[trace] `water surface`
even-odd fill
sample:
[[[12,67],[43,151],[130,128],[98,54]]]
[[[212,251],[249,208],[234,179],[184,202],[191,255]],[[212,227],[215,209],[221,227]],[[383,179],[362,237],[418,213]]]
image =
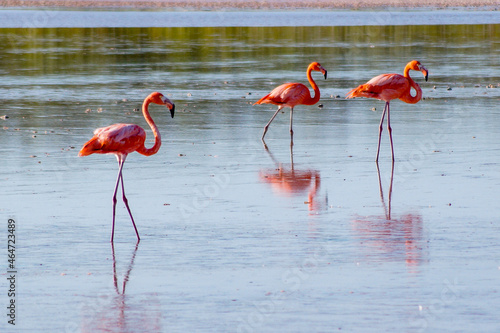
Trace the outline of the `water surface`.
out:
[[[0,10],[0,28],[65,28],[86,27],[90,28],[103,27],[249,27],[268,27],[354,26],[419,25],[470,24],[500,24],[500,14],[494,10],[465,10],[461,8],[450,10],[431,10],[427,8],[408,10],[389,8],[382,11],[348,10],[325,10],[249,11],[194,11],[172,10],[160,11],[108,10],[91,10],[85,11],[42,9],[27,10],[7,9]]]
[[[19,284],[18,324],[14,330],[2,319],[1,330],[33,332],[200,332],[204,331],[247,332],[403,331],[412,332],[498,331],[499,295],[499,138],[498,103],[500,98],[499,25],[443,25],[439,26],[321,27],[135,28],[0,29],[0,86],[2,125],[0,132],[4,190],[2,216],[17,220]],[[111,196],[118,166],[113,156],[95,155],[78,159],[77,152],[95,128],[119,122],[135,123],[148,128],[138,108],[151,91],[162,91],[178,105],[174,120],[165,108],[154,106],[150,110],[162,134],[163,146],[155,156],[130,155],[123,171],[127,193],[142,239],[138,247],[126,210],[119,202],[114,249],[110,246]],[[419,59],[430,71],[428,83],[420,73],[411,73],[422,88],[425,99],[412,106],[396,100],[391,107],[396,160],[391,183],[390,143],[384,130],[379,170],[374,162],[382,101],[362,99],[346,100],[342,98],[350,89],[383,72],[399,72],[410,59]],[[312,74],[321,90],[323,106],[298,106],[294,115],[295,145],[290,149],[288,109],[273,122],[266,137],[269,150],[264,149],[259,136],[276,107],[251,104],[282,82],[297,81],[306,83],[305,70],[310,61],[319,61],[328,71],[327,81],[318,73]]]

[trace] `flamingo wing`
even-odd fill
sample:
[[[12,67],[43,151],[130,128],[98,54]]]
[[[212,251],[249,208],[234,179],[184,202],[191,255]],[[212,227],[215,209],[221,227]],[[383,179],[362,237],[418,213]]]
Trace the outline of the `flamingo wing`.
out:
[[[286,83],[279,86],[274,89],[267,95],[254,104],[259,104],[266,103],[287,106],[292,107],[299,104],[303,101],[310,97],[310,92],[308,88],[303,84],[299,83]]]
[[[80,152],[79,156],[85,156],[94,153],[104,154],[111,153],[127,154],[137,150],[138,147],[144,145],[146,134],[144,130],[140,126],[132,124],[115,124],[110,126],[96,129],[94,132],[94,137],[86,143]]]
[[[373,78],[366,83],[352,90],[347,94],[347,98],[360,97],[374,98],[386,101],[389,101],[393,99],[399,98],[406,93],[411,88],[407,78],[399,74],[382,74]]]

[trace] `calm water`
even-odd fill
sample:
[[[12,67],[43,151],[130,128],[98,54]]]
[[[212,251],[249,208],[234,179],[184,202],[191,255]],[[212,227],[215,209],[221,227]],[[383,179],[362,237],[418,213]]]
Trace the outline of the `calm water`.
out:
[[[14,330],[3,315],[0,329],[11,332],[365,332],[369,331],[414,332],[498,331],[500,306],[500,239],[498,199],[500,195],[500,122],[498,105],[500,100],[499,25],[434,26],[241,28],[164,28],[0,29],[0,115],[7,115],[0,129],[3,196],[2,217],[16,220],[18,282],[17,321]],[[138,244],[124,205],[119,202],[114,249],[110,246],[111,196],[118,166],[113,156],[97,155],[78,159],[77,152],[95,128],[122,121],[147,126],[140,112],[135,111],[151,91],[165,92],[178,106],[174,120],[162,106],[150,109],[164,140],[159,153],[151,157],[131,154],[123,170],[128,198],[143,240]],[[364,99],[344,100],[345,92],[379,73],[401,72],[410,59],[419,59],[430,71],[428,83],[419,72],[412,75],[421,86],[425,99],[413,106],[396,100],[391,107],[396,160],[392,182],[389,143],[384,129],[379,171],[375,162],[378,127],[383,102]],[[319,61],[328,71],[328,80],[314,73],[322,93],[322,106],[298,106],[294,115],[294,152],[289,149],[288,109],[273,122],[266,137],[269,150],[264,149],[259,136],[276,107],[251,104],[284,81],[306,82],[305,70],[310,61]],[[8,306],[6,268],[2,270],[2,305]],[[5,241],[8,228],[5,224],[0,233]]]
[[[35,10],[19,10],[11,8],[0,10],[0,28],[32,28],[119,27],[244,27],[329,26],[402,25],[414,24],[419,25],[468,24],[500,24],[500,15],[494,5],[491,8],[481,8],[477,10],[432,10],[426,9],[402,10],[395,8],[388,8],[382,11],[354,10],[305,10],[269,11],[262,10],[248,11],[229,10],[225,11],[213,11],[157,10],[152,11],[114,10],[110,11],[102,10],[98,11],[94,10],[82,11],[41,9]]]

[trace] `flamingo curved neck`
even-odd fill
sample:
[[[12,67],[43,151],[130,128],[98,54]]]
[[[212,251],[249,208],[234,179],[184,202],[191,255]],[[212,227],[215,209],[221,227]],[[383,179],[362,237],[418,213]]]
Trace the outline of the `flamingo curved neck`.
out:
[[[409,73],[410,69],[413,69],[411,67],[407,65],[404,70],[404,76],[408,81],[410,85],[410,87],[408,90],[407,94],[404,95],[399,99],[407,103],[414,104],[421,100],[422,96],[422,91],[419,85],[410,77]],[[415,96],[411,96],[411,88],[413,88],[416,92]]]
[[[309,105],[313,105],[317,103],[320,99],[320,92],[319,88],[316,83],[313,79],[311,74],[312,70],[312,67],[308,67],[307,72],[307,77],[310,84],[314,91],[314,97],[309,96],[309,100],[307,100],[302,104]]]
[[[161,145],[161,136],[156,125],[153,120],[149,113],[149,105],[151,101],[148,97],[143,103],[142,109],[144,117],[151,129],[155,138],[155,140],[154,145],[150,148],[146,148],[144,145],[139,149],[137,151],[142,154],[148,156],[152,155],[158,152],[159,149]]]

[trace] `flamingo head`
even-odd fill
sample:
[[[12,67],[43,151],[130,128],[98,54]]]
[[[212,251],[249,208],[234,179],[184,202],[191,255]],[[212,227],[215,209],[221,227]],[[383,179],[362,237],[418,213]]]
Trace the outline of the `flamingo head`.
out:
[[[425,81],[428,81],[428,71],[419,61],[415,60],[414,60],[410,62],[410,69],[422,72],[423,75],[425,79]]]
[[[175,109],[175,104],[162,94],[158,92],[153,92],[149,97],[150,101],[153,103],[160,105],[165,105],[170,111],[172,119],[174,117]]]
[[[314,62],[310,64],[309,67],[312,70],[321,72],[324,76],[325,79],[327,79],[327,70],[322,67],[318,62]]]

